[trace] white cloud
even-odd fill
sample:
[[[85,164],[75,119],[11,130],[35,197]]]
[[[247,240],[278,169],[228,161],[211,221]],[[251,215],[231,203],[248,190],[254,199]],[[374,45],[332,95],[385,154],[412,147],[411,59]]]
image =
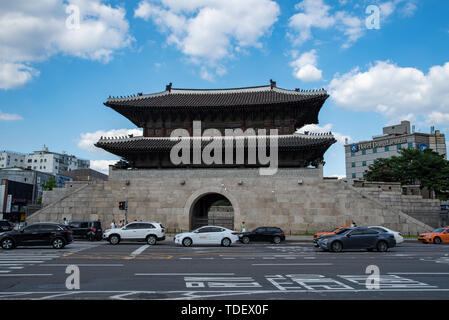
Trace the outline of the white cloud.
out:
[[[326,29],[334,25],[336,21],[334,17],[329,13],[331,7],[327,5],[321,0],[305,0],[295,5],[295,9],[304,11],[292,16],[289,20],[289,27],[298,33],[294,38],[294,44],[301,44],[312,38],[311,29],[314,28]],[[289,35],[293,37],[290,33]]]
[[[431,124],[446,125],[449,123],[449,109],[447,113],[444,113],[436,111],[431,112],[427,119],[427,122]]]
[[[289,29],[287,36],[292,39],[294,45],[301,45],[308,40],[313,39],[313,29],[317,29],[326,30],[332,28],[339,31],[345,38],[341,48],[347,48],[353,45],[355,42],[366,34],[365,19],[368,17],[363,9],[369,5],[374,5],[378,6],[380,10],[381,26],[386,23],[388,18],[396,12],[403,17],[409,17],[413,15],[417,9],[417,0],[393,0],[385,1],[375,0],[353,1],[352,8],[358,10],[356,13],[345,10],[339,10],[326,4],[328,3],[336,4],[336,1],[314,0],[303,0],[294,7],[301,12],[298,12],[289,19]],[[348,0],[340,0],[337,5],[344,7],[349,8]]]
[[[310,51],[303,54],[298,58],[290,63],[293,68],[293,75],[300,80],[305,82],[309,82],[321,80],[322,76],[322,71],[316,67],[317,63],[317,58],[315,49]]]
[[[119,160],[90,160],[90,168],[92,169],[108,175],[109,173],[109,165],[114,165]]]
[[[77,144],[79,148],[95,153],[100,154],[110,154],[102,149],[95,147],[94,144],[102,137],[111,137],[126,136],[130,134],[137,136],[142,136],[142,129],[113,129],[108,131],[99,130],[94,132],[81,133],[81,138]]]
[[[374,65],[370,66],[368,70],[364,72],[357,68],[343,75],[336,75],[329,85],[331,97],[339,107],[357,111],[375,111],[391,119],[415,119],[420,117],[428,121],[432,119],[437,121],[437,114],[449,114],[449,61],[441,66],[432,66],[427,74],[418,69],[410,67],[400,67],[388,61],[377,61]]]
[[[114,51],[129,45],[133,39],[128,33],[129,25],[125,17],[125,10],[120,7],[114,7],[104,4],[104,0],[69,0],[65,2],[56,0],[35,1],[21,0],[0,2],[0,88],[7,89],[15,88],[29,81],[40,73],[29,66],[30,63],[44,60],[55,54],[61,53],[86,59],[107,62],[111,59]],[[69,6],[76,6],[79,10],[79,28],[67,28],[66,23],[73,11],[65,12]]]
[[[306,125],[296,131],[299,133],[303,133],[307,131],[309,132],[316,133],[330,133],[331,131],[337,141],[337,143],[342,145],[346,144],[346,140],[347,138],[349,143],[353,140],[350,136],[346,135],[336,132],[332,132],[332,131],[333,124],[327,124],[323,126],[320,126],[316,124],[308,124],[310,125]]]
[[[31,80],[34,76],[38,76],[39,72],[32,68],[20,63],[0,63],[0,89],[10,89],[22,86],[22,85]]]
[[[17,114],[13,114],[3,113],[0,109],[0,121],[12,121],[23,120],[23,117]]]
[[[301,45],[306,41],[312,39],[312,28],[325,29],[333,27],[342,32],[346,37],[343,47],[348,47],[360,38],[364,33],[363,23],[362,19],[355,16],[346,11],[337,11],[334,15],[331,11],[332,8],[325,3],[324,0],[303,0],[295,6],[295,9],[303,11],[292,16],[289,20],[289,26],[291,30],[287,34],[293,41],[294,45]]]
[[[271,0],[228,0],[224,1],[218,0],[201,0],[185,1],[159,0],[151,2],[145,0],[140,2],[133,15],[146,21],[152,20],[159,27],[162,32],[167,34],[167,43],[174,46],[188,57],[190,61],[201,66],[200,74],[202,78],[212,80],[214,75],[224,74],[225,70],[222,61],[233,57],[244,49],[251,47],[262,48],[260,40],[263,36],[269,34],[272,27],[280,13],[279,5]]]

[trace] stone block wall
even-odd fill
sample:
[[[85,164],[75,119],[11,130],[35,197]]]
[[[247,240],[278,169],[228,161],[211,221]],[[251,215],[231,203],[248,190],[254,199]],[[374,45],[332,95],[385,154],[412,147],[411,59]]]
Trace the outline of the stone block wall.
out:
[[[118,203],[128,197],[128,221],[139,220],[151,220],[160,221],[170,230],[189,230],[191,209],[202,196],[209,193],[219,193],[226,197],[233,205],[234,217],[234,227],[238,228],[243,220],[249,230],[262,225],[280,226],[287,234],[310,233],[331,229],[337,226],[344,225],[346,220],[354,220],[359,225],[382,225],[407,234],[413,234],[430,230],[429,226],[405,214],[396,208],[387,205],[340,180],[321,180],[319,169],[281,169],[273,176],[260,176],[257,169],[222,169],[218,170],[196,169],[168,170],[114,170],[107,181],[97,181],[73,191],[57,201],[47,206],[28,218],[28,222],[45,221],[61,221],[65,217],[70,221],[84,219],[94,220],[100,219],[106,227],[113,220],[118,221],[124,219],[124,211],[118,209]]]

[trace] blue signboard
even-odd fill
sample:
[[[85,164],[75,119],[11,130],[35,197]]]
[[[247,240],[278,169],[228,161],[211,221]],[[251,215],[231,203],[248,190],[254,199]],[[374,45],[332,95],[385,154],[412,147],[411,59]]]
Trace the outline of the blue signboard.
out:
[[[358,150],[358,145],[354,144],[350,147],[351,152],[357,152]]]
[[[418,145],[418,149],[421,150],[429,149],[429,146],[427,145],[428,144],[422,143]]]

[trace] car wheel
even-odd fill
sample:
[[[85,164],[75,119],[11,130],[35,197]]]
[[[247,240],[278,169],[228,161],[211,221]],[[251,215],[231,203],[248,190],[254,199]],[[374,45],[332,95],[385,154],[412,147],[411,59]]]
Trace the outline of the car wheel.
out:
[[[189,238],[184,238],[182,241],[182,245],[185,247],[190,247],[192,244],[192,240]]]
[[[55,238],[57,239],[52,240],[52,247],[55,249],[62,249],[65,245],[65,244],[64,240],[60,238]]]
[[[436,244],[440,244],[441,242],[441,238],[439,237],[435,237],[433,241],[435,245]]]
[[[109,240],[110,244],[115,245],[119,244],[120,240],[120,237],[117,235],[113,235],[109,237]]]
[[[333,242],[331,246],[331,250],[334,252],[341,252],[343,248],[342,243],[340,241],[336,241],[334,242]]]
[[[14,243],[12,239],[8,238],[1,240],[1,247],[6,250],[9,250],[14,248]]]
[[[278,244],[281,242],[281,238],[279,236],[275,236],[273,239],[273,243]]]
[[[148,245],[155,245],[157,241],[157,238],[154,236],[148,236],[146,239]]]
[[[380,241],[377,245],[377,251],[380,252],[386,252],[388,250],[388,246],[386,242],[384,241]]]
[[[245,236],[242,238],[242,243],[247,244],[251,241],[250,240],[249,237]]]
[[[229,247],[231,244],[231,240],[228,238],[224,238],[221,243],[221,245],[225,247]]]

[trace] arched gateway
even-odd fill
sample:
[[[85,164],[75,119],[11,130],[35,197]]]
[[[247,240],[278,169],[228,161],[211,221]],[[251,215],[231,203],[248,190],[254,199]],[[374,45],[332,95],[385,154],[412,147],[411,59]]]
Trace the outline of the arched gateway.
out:
[[[240,211],[238,203],[234,196],[222,188],[203,188],[193,193],[186,202],[184,209],[184,216],[189,218],[189,223],[190,231],[204,225],[219,225],[231,229],[235,229],[235,223],[240,217]],[[211,207],[217,209],[211,211]]]

